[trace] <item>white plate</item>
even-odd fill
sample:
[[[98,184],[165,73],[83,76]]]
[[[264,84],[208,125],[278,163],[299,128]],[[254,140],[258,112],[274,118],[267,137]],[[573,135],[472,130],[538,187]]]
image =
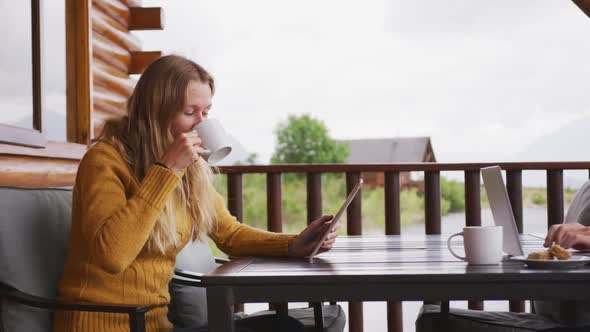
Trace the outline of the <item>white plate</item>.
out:
[[[527,267],[537,269],[569,269],[582,267],[590,262],[590,257],[584,256],[573,256],[568,260],[539,260],[527,259],[526,256],[516,256],[509,258],[512,260],[520,261],[524,263]]]

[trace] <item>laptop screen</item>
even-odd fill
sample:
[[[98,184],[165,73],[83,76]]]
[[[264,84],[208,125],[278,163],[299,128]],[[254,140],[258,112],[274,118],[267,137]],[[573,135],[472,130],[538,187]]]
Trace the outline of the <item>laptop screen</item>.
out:
[[[495,225],[503,227],[503,251],[512,256],[520,256],[524,255],[517,228],[513,212],[505,185],[501,174],[501,170],[499,166],[482,168],[481,171],[490,207]]]

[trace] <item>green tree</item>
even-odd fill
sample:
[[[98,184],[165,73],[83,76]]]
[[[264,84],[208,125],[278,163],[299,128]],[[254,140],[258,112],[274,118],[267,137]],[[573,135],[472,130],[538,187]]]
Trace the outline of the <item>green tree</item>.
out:
[[[457,181],[451,180],[446,179],[445,177],[441,177],[441,207],[443,215],[445,215],[450,212],[460,212],[465,210],[464,191],[464,184]]]
[[[290,115],[285,123],[280,123],[275,131],[277,138],[277,145],[270,162],[274,164],[281,163],[343,163],[350,153],[348,144],[336,142],[329,135],[328,130],[323,121],[312,118],[308,113],[300,116]]]

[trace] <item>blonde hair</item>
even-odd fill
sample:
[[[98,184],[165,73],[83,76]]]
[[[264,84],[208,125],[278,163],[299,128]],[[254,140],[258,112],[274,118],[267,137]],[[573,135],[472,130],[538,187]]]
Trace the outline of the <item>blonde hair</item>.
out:
[[[162,57],[155,61],[144,71],[127,103],[127,115],[120,119],[105,121],[101,135],[93,141],[105,141],[116,147],[129,165],[138,181],[144,178],[148,170],[164,153],[174,139],[171,130],[171,123],[176,114],[181,111],[186,99],[189,82],[194,81],[209,84],[213,96],[215,89],[214,81],[211,75],[199,65],[183,57],[172,55]],[[178,202],[181,207],[185,207],[193,225],[192,239],[201,238],[211,230],[216,221],[214,175],[212,168],[200,157],[199,160],[188,167],[182,180],[174,193],[177,199],[168,201],[146,244],[148,251],[158,250],[164,254],[170,246],[180,246],[180,240],[177,234],[174,213],[174,201]]]

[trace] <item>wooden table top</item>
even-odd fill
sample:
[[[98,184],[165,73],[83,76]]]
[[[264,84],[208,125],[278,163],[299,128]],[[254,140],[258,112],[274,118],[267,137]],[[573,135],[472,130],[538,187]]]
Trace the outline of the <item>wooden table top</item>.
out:
[[[304,259],[275,258],[265,257],[246,257],[236,258],[203,277],[203,281],[206,286],[222,286],[305,285],[330,284],[352,285],[365,283],[400,283],[409,282],[472,283],[493,281],[498,283],[541,282],[590,281],[590,266],[565,270],[531,269],[524,266],[521,262],[506,260],[497,265],[475,266],[459,260],[452,256],[446,246],[447,235],[387,236],[360,236],[340,237],[331,251],[318,255],[311,263]],[[542,250],[542,236],[528,234],[521,236],[521,242],[525,250]],[[462,242],[460,239],[451,243],[457,252],[463,253]]]

